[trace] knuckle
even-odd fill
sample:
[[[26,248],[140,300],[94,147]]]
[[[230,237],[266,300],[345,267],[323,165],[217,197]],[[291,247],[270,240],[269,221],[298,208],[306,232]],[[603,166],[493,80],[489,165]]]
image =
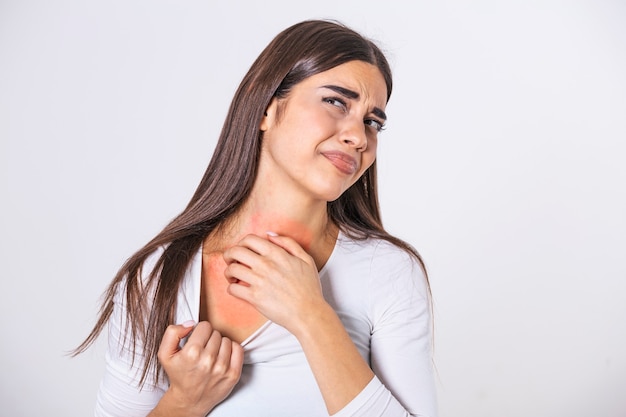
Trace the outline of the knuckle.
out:
[[[201,347],[197,345],[188,345],[185,350],[184,348],[182,352],[185,352],[185,356],[187,359],[192,361],[196,361],[200,358],[202,351]]]
[[[211,353],[206,353],[201,362],[203,368],[207,371],[213,371],[214,373],[216,362],[216,358],[215,354]]]
[[[213,369],[213,373],[216,375],[220,375],[220,376],[224,375],[228,375],[228,370],[229,372],[228,366],[222,362],[218,361],[214,364]]]
[[[208,350],[204,350],[202,358],[205,362],[209,363],[212,365],[214,364],[218,357],[218,352],[212,349]]]

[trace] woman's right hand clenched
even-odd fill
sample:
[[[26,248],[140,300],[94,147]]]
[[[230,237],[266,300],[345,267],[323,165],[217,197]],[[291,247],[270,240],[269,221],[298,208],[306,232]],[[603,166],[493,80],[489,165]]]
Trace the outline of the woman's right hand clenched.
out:
[[[181,325],[169,325],[165,332],[158,353],[158,358],[169,379],[170,387],[150,416],[168,415],[204,416],[220,402],[228,396],[240,377],[243,364],[243,348],[237,343],[225,337],[211,327],[210,322],[202,321],[194,327],[192,322],[187,322]],[[181,339],[185,337],[191,333],[185,345],[181,349],[179,345]]]

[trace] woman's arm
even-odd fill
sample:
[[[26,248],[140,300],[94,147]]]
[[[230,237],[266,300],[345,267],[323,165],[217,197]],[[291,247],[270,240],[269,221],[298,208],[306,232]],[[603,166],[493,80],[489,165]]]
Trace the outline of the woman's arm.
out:
[[[368,384],[374,377],[374,373],[363,359],[345,329],[342,323],[330,305],[325,303],[308,312],[294,328],[293,332],[300,343],[322,394],[329,414],[333,415],[339,411],[355,398]]]
[[[236,245],[223,252],[228,265],[224,273],[231,283],[229,290],[230,294],[248,301],[270,320],[286,328],[299,340],[319,387],[329,413],[334,414],[353,399],[375,375],[360,355],[335,312],[323,297],[315,262],[294,239],[283,236],[270,236],[266,239],[249,234]]]
[[[150,373],[142,387],[139,383],[145,361],[142,340],[137,340],[134,347],[130,335],[126,335],[126,307],[123,287],[116,293],[114,311],[109,321],[108,344],[105,372],[98,392],[95,410],[95,417],[126,417],[165,416],[174,417],[179,415],[187,417],[196,415],[204,417],[213,407],[228,395],[238,380],[241,372],[243,361],[243,350],[240,345],[225,338],[211,328],[208,322],[201,322],[194,328],[192,323],[168,327],[164,335],[159,351],[158,357],[168,378],[162,378],[157,382]],[[180,340],[188,335],[193,330],[184,347],[179,347]],[[133,357],[133,348],[136,353]]]
[[[269,241],[255,236],[248,236],[235,246],[226,251],[224,255],[228,265],[226,276],[231,282],[229,289],[230,293],[251,303],[266,317],[290,331],[299,340],[323,397],[329,414],[380,416],[406,416],[411,415],[382,384],[359,353],[336,313],[323,297],[315,264],[309,255],[292,239],[282,236],[268,236]],[[404,377],[406,367],[387,366],[384,359],[378,362],[378,368],[400,385],[413,383],[410,376]],[[381,356],[394,355],[392,344],[381,343],[371,347]],[[395,336],[402,340],[406,329],[400,329]]]
[[[436,395],[433,362],[433,321],[430,296],[426,277],[420,265],[403,251],[398,251],[389,245],[379,245],[374,255],[375,261],[372,265],[370,284],[372,334],[370,341],[370,360],[372,368],[383,385],[410,415],[435,417],[437,413]]]

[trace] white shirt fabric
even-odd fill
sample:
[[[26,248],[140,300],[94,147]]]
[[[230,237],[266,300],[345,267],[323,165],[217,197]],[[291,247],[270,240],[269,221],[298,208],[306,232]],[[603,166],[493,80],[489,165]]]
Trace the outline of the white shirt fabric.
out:
[[[385,241],[374,239],[355,241],[340,234],[331,256],[319,274],[325,299],[335,310],[360,353],[375,373],[375,377],[355,398],[334,416],[339,417],[393,417],[410,416],[437,417],[437,412],[432,360],[432,324],[426,279],[417,262],[404,251]],[[228,397],[209,413],[210,417],[268,416],[309,417],[328,416],[322,396],[297,339],[284,328],[272,322],[268,322],[242,343],[245,355],[241,379]],[[130,341],[123,338],[126,313],[122,288],[115,301],[115,309],[109,324],[109,343],[106,355],[106,368],[97,397],[95,417],[127,417],[144,416],[153,409],[168,387],[166,378],[156,385],[150,378],[140,391],[138,384],[143,364],[142,345],[137,343],[135,361],[131,362]],[[176,323],[192,320],[198,322],[202,261],[200,249],[192,260],[179,290]],[[142,271],[149,273],[161,253],[155,253],[146,262]]]

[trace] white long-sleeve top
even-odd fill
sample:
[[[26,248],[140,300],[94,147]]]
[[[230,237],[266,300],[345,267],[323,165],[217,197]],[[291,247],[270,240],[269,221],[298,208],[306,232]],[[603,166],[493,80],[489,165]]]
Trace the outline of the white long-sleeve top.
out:
[[[339,417],[389,417],[412,416],[437,417],[432,360],[432,326],[427,284],[425,277],[417,262],[404,251],[387,242],[374,239],[355,241],[340,234],[331,256],[319,274],[325,299],[335,310],[360,353],[375,373],[375,377],[355,398],[334,416]],[[284,328],[272,322],[268,322],[242,343],[245,354],[242,376],[230,395],[209,413],[209,417],[237,417],[241,416],[270,417],[309,417],[328,416],[323,399],[298,340]],[[153,409],[168,387],[167,378],[156,385],[151,378],[140,390],[137,384],[143,364],[142,345],[137,343],[135,360],[131,365],[130,341],[123,337],[126,313],[123,289],[116,298],[114,312],[110,320],[105,373],[98,392],[95,413],[96,417],[127,417],[144,416]],[[176,322],[198,321],[201,287],[202,255],[200,249],[190,264],[178,294]],[[160,253],[155,253],[146,262],[142,271],[149,273]]]

